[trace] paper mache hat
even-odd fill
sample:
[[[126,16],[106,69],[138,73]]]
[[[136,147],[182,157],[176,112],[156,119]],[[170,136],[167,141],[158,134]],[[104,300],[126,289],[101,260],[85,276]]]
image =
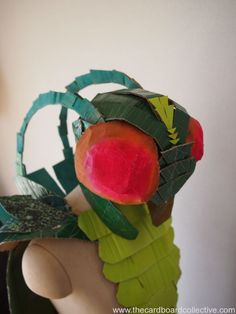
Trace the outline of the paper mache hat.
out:
[[[24,119],[20,130],[17,134],[17,175],[16,179],[17,187],[23,195],[19,195],[0,198],[0,218],[2,225],[0,229],[0,243],[5,249],[9,249],[21,241],[28,241],[35,238],[73,238],[88,239],[78,225],[77,218],[63,198],[79,184],[86,198],[97,215],[111,231],[127,239],[133,239],[137,237],[138,231],[118,209],[115,203],[126,204],[140,204],[148,201],[158,207],[168,204],[192,174],[195,168],[196,162],[203,156],[203,136],[202,129],[198,121],[191,117],[184,108],[166,96],[144,90],[136,81],[125,74],[115,70],[111,71],[91,70],[90,73],[77,77],[71,84],[66,87],[67,92],[59,92],[51,91],[40,95],[34,102]],[[61,105],[59,132],[63,145],[64,160],[52,166],[57,178],[63,188],[63,191],[49,174],[46,169],[42,168],[32,173],[27,173],[23,160],[25,132],[31,119],[37,111],[49,105]],[[115,83],[123,85],[127,88],[99,94],[91,101],[81,97],[78,92],[87,86],[102,83]],[[67,112],[69,108],[78,114],[78,119],[73,124],[73,130],[78,142],[74,160],[74,154],[67,137]],[[122,172],[125,166],[124,159],[129,158],[134,161],[136,170],[132,172],[127,164],[127,170],[135,178],[125,182]],[[154,140],[156,149],[147,141],[150,137]],[[137,162],[135,158],[137,151],[142,155]],[[111,142],[114,137],[118,139],[119,145]],[[94,174],[99,165],[103,172]],[[100,138],[105,136],[107,142],[100,143]],[[113,193],[115,189],[119,189],[118,195]],[[102,158],[97,152],[102,150]],[[147,144],[142,148],[142,141]],[[153,168],[157,169],[154,174]],[[156,163],[154,168],[152,162]],[[109,189],[112,185],[113,191]]]

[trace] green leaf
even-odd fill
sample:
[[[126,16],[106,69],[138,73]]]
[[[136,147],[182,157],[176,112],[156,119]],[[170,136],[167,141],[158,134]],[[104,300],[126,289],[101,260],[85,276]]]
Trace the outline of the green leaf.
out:
[[[87,200],[90,204],[93,209],[106,226],[113,232],[125,238],[130,239],[134,239],[138,236],[138,231],[132,226],[124,215],[117,209],[113,203],[98,196],[91,192],[84,186],[80,183],[81,188]]]
[[[171,178],[165,183],[164,183],[160,186],[159,186],[157,191],[154,195],[152,199],[152,202],[158,205],[164,202],[165,202],[172,197],[182,188],[185,183],[190,177],[194,171],[196,165],[196,161],[194,159],[190,159],[189,166],[189,171],[179,175],[179,173],[183,169],[178,169],[177,167],[171,175]],[[167,172],[166,175],[168,175]]]
[[[168,287],[174,281],[175,285],[180,277],[181,273],[179,266],[179,250],[177,249],[171,251],[166,257],[157,262],[145,272],[136,278],[121,282],[117,293],[117,297],[118,303],[128,307],[133,306],[139,306],[150,301],[151,297],[164,287]],[[163,300],[159,299],[161,305]],[[169,306],[173,304],[167,304]]]
[[[46,169],[42,168],[32,173],[26,175],[25,177],[41,185],[47,189],[47,190],[51,191],[55,194],[60,196],[63,197],[65,196],[64,192],[63,192],[54,180],[49,174]]]
[[[77,178],[76,176],[74,164],[74,158],[72,157],[73,158],[68,158],[60,162],[53,166],[54,171],[58,180],[63,188],[66,192],[67,194],[71,192],[78,184],[79,183]]]

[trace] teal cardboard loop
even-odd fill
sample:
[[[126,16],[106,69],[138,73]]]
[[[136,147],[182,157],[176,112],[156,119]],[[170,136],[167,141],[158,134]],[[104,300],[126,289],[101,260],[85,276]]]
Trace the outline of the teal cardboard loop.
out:
[[[22,176],[26,175],[26,168],[24,164],[23,163],[22,158],[23,160],[22,155],[22,153],[18,153],[17,151],[16,160],[16,171],[18,175],[22,175]]]
[[[65,93],[60,93],[51,91],[49,92],[44,94],[40,94],[38,98],[34,101],[30,109],[26,115],[23,121],[20,131],[17,135],[17,152],[18,152],[16,164],[16,170],[18,175],[26,175],[26,170],[25,165],[23,165],[24,140],[26,130],[31,119],[37,111],[43,108],[48,105],[61,104],[61,99],[64,94]]]
[[[24,141],[25,133],[27,129],[29,123],[31,119],[37,111],[49,105],[61,105],[66,109],[61,112],[60,117],[61,123],[58,129],[63,143],[64,149],[68,151],[70,150],[69,142],[67,136],[67,109],[71,109],[78,113],[84,119],[93,124],[103,120],[101,115],[95,107],[86,99],[82,99],[78,96],[74,95],[69,92],[65,93],[61,93],[53,91],[48,91],[50,92],[44,94],[40,94],[38,98],[34,101],[32,106],[26,115],[23,121],[20,131],[17,136],[17,152],[22,154],[21,158],[17,157],[17,174],[22,175],[26,175],[26,170],[22,163],[23,163]]]
[[[25,132],[29,123],[31,119],[37,111],[47,106],[47,105],[62,104],[61,102],[62,96],[63,98],[64,93],[54,92],[50,91],[50,92],[44,94],[40,94],[38,98],[34,101],[31,107],[26,115],[24,119],[19,133],[21,133],[23,137],[25,136]]]
[[[115,71],[98,70],[90,70],[90,74],[89,75],[91,76],[93,85],[94,84],[97,84],[108,83],[113,81],[113,72]]]
[[[90,74],[89,72],[88,74],[82,75],[78,77],[75,79],[78,87],[80,89],[86,88],[85,87],[93,84],[93,80],[91,75]]]
[[[74,81],[67,86],[66,87],[67,90],[72,93],[77,93],[78,90],[80,90],[80,87],[79,87],[77,82],[75,81]]]
[[[66,92],[63,96],[61,102],[62,100],[62,103],[70,108],[72,108],[77,99],[77,96],[76,95],[71,93],[72,92]]]
[[[59,116],[60,124],[58,127],[58,129],[59,135],[63,145],[63,153],[65,157],[65,159],[68,159],[73,158],[73,150],[70,145],[68,137],[67,118],[68,114],[68,110],[66,107],[62,107]]]
[[[113,82],[124,86],[128,88],[129,88],[134,85],[136,88],[139,87],[140,87],[140,85],[136,86],[136,84],[132,84],[132,81],[128,76],[121,72],[114,70],[112,74],[113,74],[112,76],[112,80]]]
[[[18,133],[17,134],[17,151],[18,153],[22,153],[23,151],[24,142],[24,138],[22,134],[20,132]]]
[[[99,122],[100,121],[104,121],[102,116],[100,113],[93,105],[89,100],[77,98],[77,99],[73,107],[76,111],[80,113],[81,118],[87,121],[92,124],[95,124]]]
[[[25,176],[26,174],[26,168],[24,164],[22,163],[16,163],[16,171],[17,175]]]
[[[70,108],[76,111],[81,117],[81,118],[86,120],[93,124],[97,123],[99,120],[103,120],[102,116],[100,113],[93,105],[90,101],[79,96],[71,93],[72,92],[67,91],[62,98],[62,104],[63,104],[68,108]]]
[[[75,78],[75,80],[67,86],[66,85],[66,89],[72,93],[76,93],[86,87],[94,84],[115,83],[120,84],[128,88],[141,88],[141,85],[133,79],[126,75],[125,73],[114,70],[91,70],[90,73],[85,74]]]

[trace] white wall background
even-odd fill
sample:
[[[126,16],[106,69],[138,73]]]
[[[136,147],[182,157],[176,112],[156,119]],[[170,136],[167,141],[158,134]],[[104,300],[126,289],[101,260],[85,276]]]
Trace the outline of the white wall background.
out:
[[[147,89],[168,95],[187,108],[190,113],[201,121],[205,132],[205,157],[198,165],[195,173],[176,198],[174,217],[177,243],[182,249],[182,266],[183,274],[179,286],[179,306],[236,306],[236,222],[235,190],[236,186],[235,148],[236,128],[235,82],[236,66],[236,0],[119,0],[85,0],[0,0],[0,171],[0,194],[17,193],[13,181],[15,170],[15,135],[19,128],[22,120],[32,101],[40,93],[51,89],[60,90],[76,76],[85,73],[91,68],[121,70],[135,78]],[[62,156],[56,130],[57,121],[55,108],[41,111],[29,131],[27,141],[26,162],[30,170],[35,170],[44,165],[48,166],[60,160]],[[86,95],[92,96],[101,88],[98,88]]]

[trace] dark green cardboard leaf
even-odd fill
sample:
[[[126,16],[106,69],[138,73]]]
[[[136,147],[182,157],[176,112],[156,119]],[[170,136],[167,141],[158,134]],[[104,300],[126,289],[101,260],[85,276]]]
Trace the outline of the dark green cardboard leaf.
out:
[[[62,198],[58,196],[49,194],[49,195],[44,196],[40,198],[40,201],[52,207],[62,210],[68,209],[68,206],[64,198]]]
[[[192,143],[186,143],[184,144],[183,144],[172,147],[169,149],[161,152],[161,156],[160,163],[161,166],[168,165],[175,162],[179,160],[182,160],[186,158],[189,158],[190,156],[192,145]]]
[[[148,98],[159,97],[164,95],[160,94],[145,90],[141,88],[138,88],[134,89],[127,89],[119,90],[112,93],[119,94],[126,94],[132,95],[143,98],[143,99],[147,100]]]
[[[188,114],[186,114],[188,113],[183,111],[178,108],[176,108],[174,115],[174,125],[177,129],[179,140],[180,138],[180,143],[185,143],[185,140],[187,136],[188,127],[189,119],[190,118]]]
[[[74,164],[74,158],[72,157],[73,158],[63,160],[63,161],[53,166],[54,171],[59,182],[66,192],[66,193],[70,193],[78,184],[78,180],[76,176]]]
[[[103,115],[106,121],[113,120],[124,120],[140,129],[154,138],[162,150],[170,148],[171,146],[169,139],[167,130],[164,124],[157,117],[150,108],[147,104],[145,100],[139,97],[131,95],[127,95],[112,93],[107,93],[103,94],[98,94],[92,101],[93,103]]]
[[[164,168],[162,168],[160,173],[165,182],[167,182],[181,175],[190,171],[191,171],[192,160],[188,158],[187,159],[181,160],[174,163]],[[162,185],[161,183],[160,186]]]
[[[66,196],[65,195],[59,187],[54,180],[49,174],[46,169],[42,168],[30,174],[27,174],[26,177],[31,180],[43,186],[48,190],[53,192],[53,193],[62,197]]]
[[[189,116],[185,108],[180,105],[169,99],[169,104],[173,104],[175,107],[174,117],[173,122],[174,127],[177,128],[178,136],[179,140],[180,138],[180,143],[184,143],[187,135],[187,130],[188,126]],[[121,94],[128,94],[132,95],[137,96],[146,100],[146,104],[149,106],[156,116],[156,112],[153,107],[149,102],[148,99],[150,98],[159,97],[163,96],[163,95],[144,90],[141,88],[136,88],[138,89],[128,90],[122,90],[114,92],[114,93]]]
[[[93,209],[106,226],[113,232],[118,235],[127,239],[134,239],[138,236],[138,231],[132,226],[124,215],[117,209],[113,203],[98,196],[91,192],[84,186],[80,184],[83,192],[87,200],[90,204]]]
[[[193,173],[195,168],[196,162],[194,159],[191,159],[190,167],[190,171],[171,180],[161,186],[159,186],[157,191],[153,197],[152,202],[158,205],[162,203],[167,201],[167,200],[175,195],[182,187],[192,174]]]

